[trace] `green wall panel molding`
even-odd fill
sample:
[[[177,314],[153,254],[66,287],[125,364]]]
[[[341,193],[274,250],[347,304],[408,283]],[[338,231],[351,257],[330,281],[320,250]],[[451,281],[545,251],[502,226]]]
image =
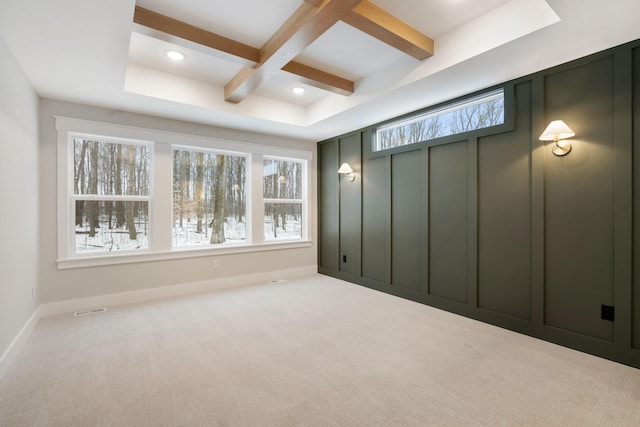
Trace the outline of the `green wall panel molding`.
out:
[[[391,285],[423,292],[422,273],[424,243],[422,231],[424,224],[422,208],[422,149],[413,151],[401,153],[391,156]]]
[[[321,226],[319,227],[318,260],[319,267],[326,268],[330,271],[338,270],[339,264],[339,207],[338,178],[337,167],[334,166],[339,162],[338,151],[338,142],[335,140],[319,145],[318,150],[318,194],[322,194],[322,203],[318,203],[318,221]]]
[[[429,294],[464,303],[468,302],[468,219],[469,215],[468,194],[468,141],[429,148],[429,154]]]
[[[572,139],[573,149],[569,156],[559,157],[552,154],[549,146],[545,151],[545,324],[562,329],[613,342],[613,323],[600,318],[600,304],[614,305],[614,254],[613,247],[614,217],[614,100],[613,55],[581,66],[557,71],[545,76],[544,112],[548,122],[559,116],[578,134]]]
[[[362,182],[363,188],[362,221],[362,261],[363,277],[381,282],[387,282],[389,271],[388,265],[389,241],[388,219],[390,215],[387,205],[389,187],[387,183],[387,160],[383,158],[365,160],[363,164]]]
[[[340,229],[339,233],[340,261],[340,270],[357,276],[361,276],[361,225],[362,221],[361,212],[362,207],[361,194],[362,179],[361,156],[361,136],[359,132],[339,139],[339,164],[349,163],[356,175],[355,181],[350,181],[343,175],[339,175],[340,187],[339,207]],[[337,166],[334,171],[334,175],[338,176]]]
[[[532,243],[532,230],[531,165],[532,161],[531,82],[525,82],[516,86],[516,99],[517,123],[513,132],[480,138],[478,148],[478,306],[490,310],[527,320],[532,320],[532,285],[531,273]]]
[[[632,318],[632,344],[633,348],[640,350],[640,47],[632,50],[632,67],[633,77],[632,100],[632,117],[634,133],[633,138],[633,230],[633,286],[630,295],[633,303]]]

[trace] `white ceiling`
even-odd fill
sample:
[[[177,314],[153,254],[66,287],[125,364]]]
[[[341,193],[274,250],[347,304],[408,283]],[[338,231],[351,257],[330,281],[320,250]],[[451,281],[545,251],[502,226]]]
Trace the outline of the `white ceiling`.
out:
[[[372,0],[373,2],[435,40],[435,55],[421,62],[343,23],[338,23],[308,47],[295,61],[356,81],[355,93],[347,97],[297,83],[293,77],[284,72],[266,83],[239,104],[224,102],[223,87],[242,67],[212,50],[170,37],[162,37],[132,23],[135,0],[0,0],[0,34],[40,96],[48,98],[308,140],[321,140],[598,51],[640,38],[640,3],[636,0],[407,0]],[[259,48],[299,6],[302,0],[139,0],[136,4],[243,43]],[[188,58],[180,63],[170,62],[163,52],[177,46]],[[291,93],[293,85],[308,89],[302,96]]]

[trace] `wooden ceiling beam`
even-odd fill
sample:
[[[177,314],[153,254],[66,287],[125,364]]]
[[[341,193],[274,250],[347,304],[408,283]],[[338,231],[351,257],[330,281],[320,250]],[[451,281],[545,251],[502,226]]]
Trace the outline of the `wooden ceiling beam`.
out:
[[[259,49],[253,47],[189,24],[136,5],[133,21],[140,25],[184,39],[252,62],[257,63],[260,58],[260,53]]]
[[[341,95],[349,95],[353,94],[355,85],[353,81],[322,71],[294,61],[291,61],[282,68],[283,71],[290,73],[296,76],[297,80],[310,86],[318,88]]]
[[[249,95],[264,82],[290,62],[307,47],[347,14],[362,0],[323,0],[318,7],[306,2],[302,4],[294,13],[264,45],[260,50],[260,60],[254,68],[243,68],[225,87],[225,101],[239,103]]]
[[[423,60],[434,55],[434,44],[433,40],[388,12],[368,0],[364,0],[356,5],[350,13],[346,14],[343,20],[346,23],[382,41],[419,60]]]
[[[315,7],[319,7],[327,0],[303,0],[307,3]]]
[[[197,46],[204,46],[227,55],[226,58],[250,67],[256,66],[260,59],[260,49],[244,44],[192,25],[136,5],[134,15],[134,23],[151,30],[193,43]],[[296,79],[311,86],[316,87],[335,93],[343,95],[351,95],[354,90],[354,82],[294,61],[291,61],[284,66],[283,70],[296,76]],[[314,0],[320,2],[326,0]]]

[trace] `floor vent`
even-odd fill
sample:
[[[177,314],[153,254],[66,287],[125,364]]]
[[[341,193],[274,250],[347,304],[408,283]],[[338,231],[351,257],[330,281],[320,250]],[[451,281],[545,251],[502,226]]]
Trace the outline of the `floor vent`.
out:
[[[105,312],[106,308],[102,307],[104,308],[99,308],[89,309],[77,311],[74,313],[74,317],[76,317],[90,315]]]
[[[280,283],[287,282],[287,279],[274,279],[269,281],[271,282],[269,283]]]

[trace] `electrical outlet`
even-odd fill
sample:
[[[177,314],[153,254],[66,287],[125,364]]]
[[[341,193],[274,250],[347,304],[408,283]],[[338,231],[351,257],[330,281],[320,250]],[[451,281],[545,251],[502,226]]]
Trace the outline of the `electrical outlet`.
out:
[[[611,321],[615,321],[615,310],[613,306],[609,306],[605,304],[601,305],[601,319]]]
[[[219,260],[215,259],[217,260],[213,260],[213,267],[214,269],[218,269],[219,267]]]

